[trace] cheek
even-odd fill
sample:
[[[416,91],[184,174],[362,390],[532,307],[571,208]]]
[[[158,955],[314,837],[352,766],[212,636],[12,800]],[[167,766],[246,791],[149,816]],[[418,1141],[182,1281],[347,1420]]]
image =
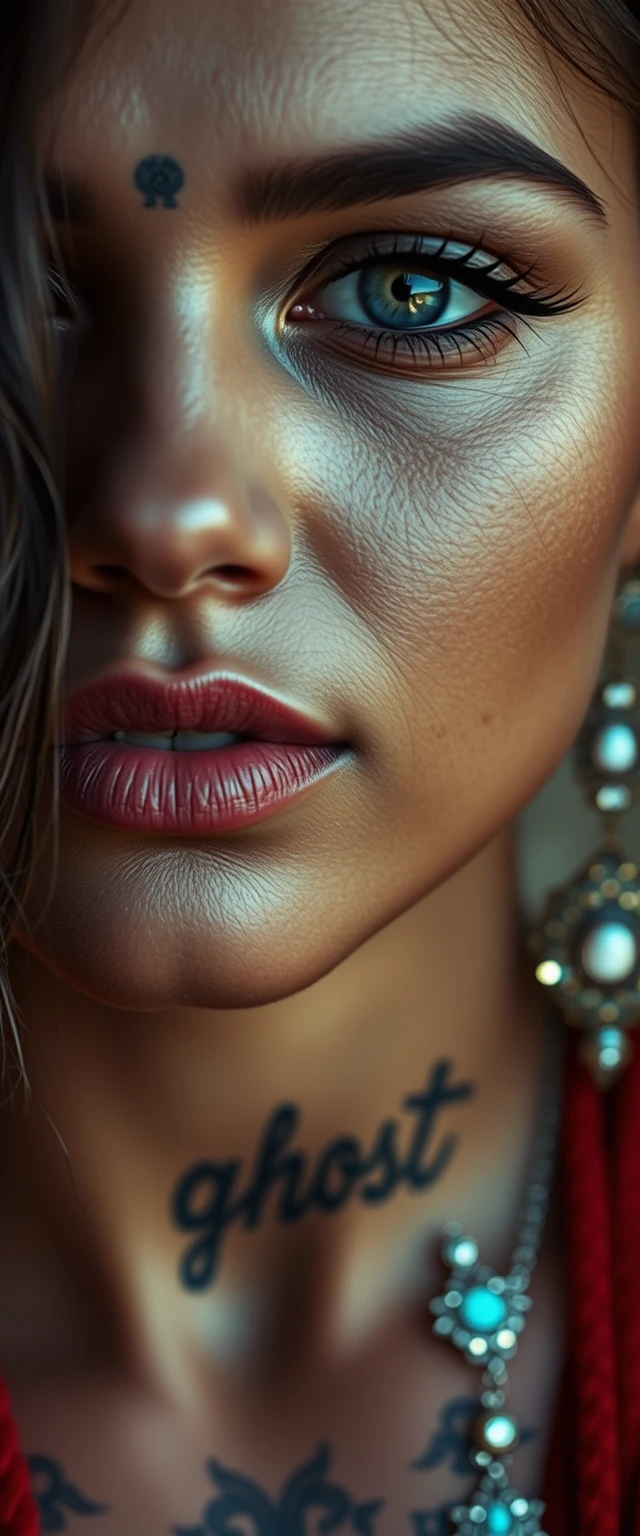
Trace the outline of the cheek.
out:
[[[361,738],[381,801],[391,778],[399,792],[386,811],[407,826],[417,816],[446,825],[448,817],[480,833],[483,817],[498,825],[517,813],[553,772],[575,738],[597,682],[618,574],[620,544],[640,472],[640,450],[630,376],[608,338],[608,352],[598,350],[598,336],[587,330],[570,352],[548,347],[550,363],[522,370],[517,388],[507,368],[460,386],[410,386],[401,422],[381,420],[376,451],[355,432],[331,461],[312,530],[321,556],[359,629],[358,654],[364,658],[366,715],[360,721]]]

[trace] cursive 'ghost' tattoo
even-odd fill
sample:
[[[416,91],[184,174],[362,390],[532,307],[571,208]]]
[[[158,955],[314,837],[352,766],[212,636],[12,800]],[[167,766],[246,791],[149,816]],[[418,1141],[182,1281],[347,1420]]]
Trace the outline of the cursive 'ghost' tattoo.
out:
[[[353,1195],[365,1204],[378,1204],[390,1198],[402,1184],[413,1191],[423,1191],[444,1174],[460,1140],[454,1132],[444,1135],[429,1161],[427,1154],[437,1118],[445,1106],[470,1099],[476,1090],[472,1082],[450,1083],[451,1061],[436,1061],[424,1089],[403,1099],[403,1109],[417,1116],[408,1153],[403,1159],[397,1146],[399,1122],[385,1119],[376,1134],[372,1150],[367,1155],[354,1135],[342,1135],[329,1142],[319,1157],[307,1184],[308,1158],[299,1151],[285,1150],[300,1122],[300,1109],[292,1103],[277,1106],[267,1122],[245,1190],[238,1196],[237,1186],[243,1164],[236,1158],[224,1162],[198,1161],[182,1175],[170,1202],[171,1221],[182,1231],[198,1234],[181,1259],[178,1274],[186,1290],[204,1290],[216,1276],[225,1232],[235,1221],[246,1230],[255,1229],[263,1218],[267,1196],[274,1185],[281,1184],[276,1216],[287,1225],[300,1220],[311,1209],[330,1214],[342,1208]]]

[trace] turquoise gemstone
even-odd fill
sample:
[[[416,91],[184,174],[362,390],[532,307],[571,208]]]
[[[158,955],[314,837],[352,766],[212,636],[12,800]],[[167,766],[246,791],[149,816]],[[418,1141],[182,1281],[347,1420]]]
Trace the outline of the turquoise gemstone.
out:
[[[469,1289],[460,1306],[459,1317],[466,1326],[475,1331],[487,1334],[492,1332],[503,1324],[507,1316],[507,1306],[502,1297],[482,1286],[474,1286]]]
[[[486,1529],[493,1536],[506,1536],[513,1528],[513,1517],[507,1507],[502,1504],[495,1503],[489,1506],[487,1513],[487,1522]]]

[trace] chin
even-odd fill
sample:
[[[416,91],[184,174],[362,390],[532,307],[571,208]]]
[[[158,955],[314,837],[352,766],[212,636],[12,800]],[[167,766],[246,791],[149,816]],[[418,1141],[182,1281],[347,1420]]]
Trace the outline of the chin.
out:
[[[82,934],[80,954],[77,936],[70,938],[56,926],[33,939],[16,930],[12,943],[19,945],[68,988],[105,1007],[132,1012],[157,1012],[187,1008],[217,1011],[254,1009],[281,1001],[309,988],[338,966],[352,952],[343,948],[317,956],[306,954],[300,964],[292,967],[290,955],[265,954],[264,946],[244,944],[242,953],[235,953],[221,934],[206,958],[190,944],[188,954],[175,948],[164,955],[162,966],[142,960],[123,943],[117,962],[111,961],[94,933]],[[151,942],[147,932],[144,945],[149,951]]]
[[[220,1010],[255,1008],[282,1000],[308,988],[332,971],[395,914],[368,910],[363,889],[345,879],[345,871],[334,850],[330,867],[318,868],[318,859],[255,857],[255,850],[175,844],[141,846],[140,840],[124,839],[116,861],[107,833],[88,849],[79,821],[70,836],[61,836],[55,883],[47,905],[51,862],[40,858],[24,908],[27,923],[14,925],[11,944],[30,954],[65,985],[103,1005],[131,1012],[188,1008]]]

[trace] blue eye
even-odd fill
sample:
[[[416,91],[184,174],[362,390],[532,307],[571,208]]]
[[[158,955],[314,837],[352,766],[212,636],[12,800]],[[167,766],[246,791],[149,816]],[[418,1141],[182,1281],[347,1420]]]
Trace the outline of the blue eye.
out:
[[[345,277],[329,282],[317,290],[318,301],[327,318],[400,329],[413,330],[438,323],[448,324],[469,318],[483,306],[467,285],[460,284],[445,276],[416,271],[414,267],[395,259],[360,266]]]
[[[559,299],[557,293],[545,294],[535,287],[520,288],[532,269],[514,272],[502,257],[495,258],[475,247],[465,248],[446,238],[435,251],[427,250],[428,237],[399,236],[371,237],[365,249],[334,265],[312,292],[294,302],[287,318],[294,321],[337,322],[327,339],[339,340],[342,351],[373,347],[377,366],[406,357],[413,364],[421,353],[444,364],[450,356],[459,363],[472,353],[483,362],[509,341],[520,341],[517,317],[546,317],[569,312],[585,301],[572,295]],[[486,307],[493,300],[493,311]]]

